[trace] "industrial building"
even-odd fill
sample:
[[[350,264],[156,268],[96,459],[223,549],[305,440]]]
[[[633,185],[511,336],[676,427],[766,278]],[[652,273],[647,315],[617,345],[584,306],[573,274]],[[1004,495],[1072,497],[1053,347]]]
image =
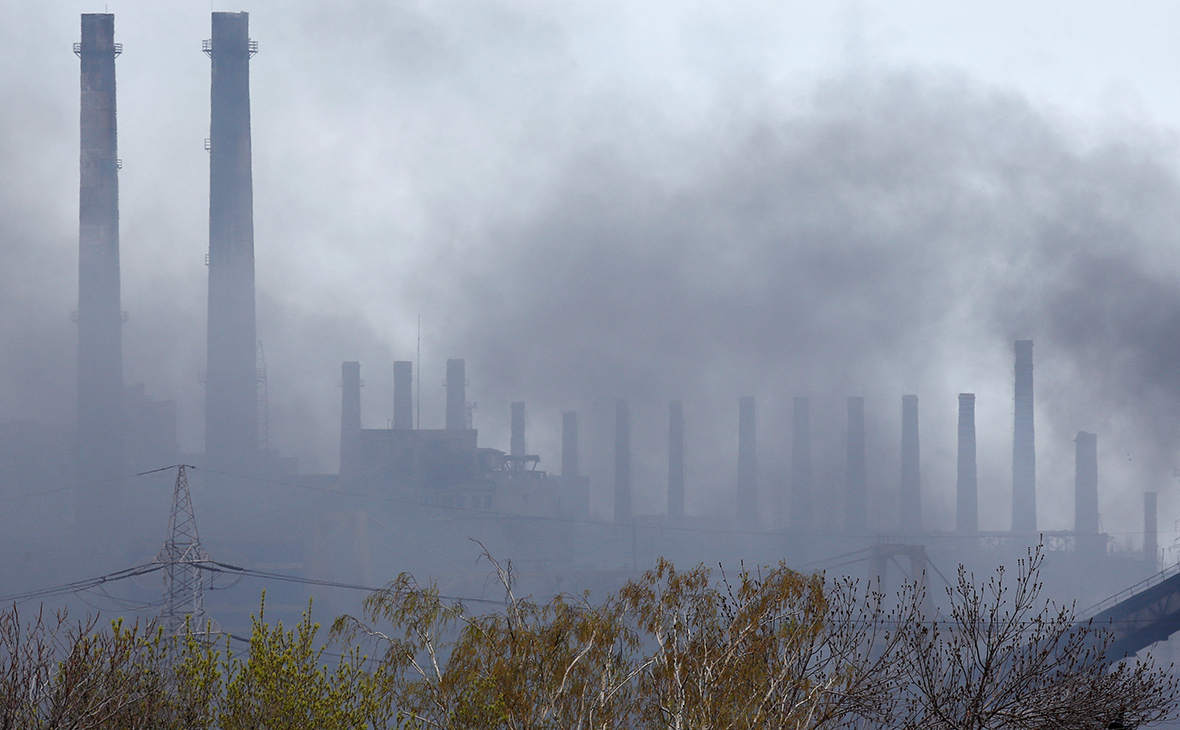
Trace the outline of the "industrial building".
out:
[[[560,474],[541,469],[544,455],[529,452],[525,401],[516,401],[503,416],[511,425],[507,451],[480,444],[467,399],[468,363],[456,357],[446,362],[445,428],[416,427],[413,362],[393,361],[393,411],[376,419],[386,427],[364,428],[360,362],[342,362],[339,474],[303,475],[265,439],[265,370],[260,367],[256,323],[249,66],[258,46],[250,39],[248,13],[215,13],[204,50],[211,60],[209,247],[204,452],[191,457],[210,473],[210,490],[254,490],[252,479],[308,489],[300,497],[260,505],[240,515],[217,515],[209,531],[242,562],[312,575],[380,582],[401,572],[395,560],[377,558],[370,546],[379,532],[429,547],[442,573],[470,548],[463,541],[475,536],[522,566],[523,574],[542,590],[604,585],[632,575],[663,554],[680,562],[773,563],[786,557],[792,564],[825,567],[832,556],[863,552],[866,569],[882,573],[901,556],[918,572],[933,553],[944,563],[984,565],[1012,557],[1038,541],[1032,341],[1015,341],[1011,530],[980,532],[974,393],[959,394],[955,529],[941,532],[924,525],[917,394],[901,395],[900,474],[871,474],[866,455],[865,398],[848,396],[839,530],[819,523],[812,425],[816,404],[806,396],[793,397],[789,484],[767,485],[757,457],[784,434],[759,433],[755,398],[741,397],[723,418],[738,429],[734,465],[732,509],[720,514],[692,515],[685,507],[693,481],[685,466],[685,402],[672,400],[668,406],[666,508],[663,514],[636,513],[632,410],[626,396],[614,401],[614,474],[589,476],[580,465],[578,412],[562,412]],[[152,400],[140,386],[125,386],[122,369],[115,60],[119,53],[112,14],[82,15],[79,227],[78,394],[76,430],[21,422],[0,423],[0,473],[8,490],[47,490],[64,483],[102,483],[100,488],[79,490],[72,524],[91,526],[114,550],[135,551],[110,529],[126,518],[122,486],[127,475],[175,463],[181,458],[176,437],[176,402]],[[1108,537],[1099,530],[1097,436],[1078,433],[1075,529],[1043,535],[1063,570],[1080,574],[1106,560],[1085,591],[1098,596],[1155,570],[1158,563],[1155,493],[1145,496],[1145,547],[1141,560],[1107,555]],[[895,529],[869,533],[869,497],[887,484],[897,504]],[[599,518],[592,510],[592,489],[611,497],[611,519]],[[779,513],[761,498],[774,491]]]

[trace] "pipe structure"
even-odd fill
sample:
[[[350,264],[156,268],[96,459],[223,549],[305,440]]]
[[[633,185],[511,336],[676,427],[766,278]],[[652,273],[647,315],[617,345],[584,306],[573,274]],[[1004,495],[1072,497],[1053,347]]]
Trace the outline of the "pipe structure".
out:
[[[413,365],[412,361],[395,361],[394,366],[394,397],[393,428],[399,430],[413,430],[413,416],[412,375]]]
[[[212,36],[205,48],[211,59],[210,182],[205,446],[208,459],[217,467],[249,471],[256,465],[258,449],[258,389],[253,218],[249,78],[249,60],[255,47],[248,38],[248,13],[212,13]]]
[[[682,519],[685,514],[685,479],[683,406],[681,401],[671,401],[669,405],[669,423],[668,506],[668,515],[674,519]]]
[[[1016,533],[1033,534],[1037,533],[1036,502],[1034,406],[1033,387],[1033,340],[1017,340],[1015,344],[1013,462],[1012,531]]]
[[[615,484],[614,499],[614,520],[616,524],[630,524],[632,520],[632,483],[629,405],[627,399],[616,400]]]
[[[1098,498],[1097,435],[1083,431],[1079,431],[1075,440],[1076,448],[1075,475],[1075,533],[1087,535],[1097,535],[1099,531]]]
[[[562,476],[575,477],[579,475],[579,458],[578,421],[576,411],[567,411],[562,413],[562,460],[561,464]]]
[[[446,365],[446,397],[445,430],[464,430],[468,428],[466,402],[466,384],[465,363],[464,359],[448,359]]]
[[[512,402],[510,407],[511,411],[511,423],[510,454],[515,457],[525,457],[527,449],[525,438],[525,402]]]
[[[961,393],[959,398],[958,445],[958,462],[956,496],[956,531],[960,533],[978,533],[978,507],[977,462],[975,419],[975,394]]]
[[[753,528],[758,527],[758,502],[755,400],[752,396],[739,397],[738,442],[737,495],[737,510],[739,519],[743,524]]]
[[[854,534],[863,533],[867,528],[867,507],[864,397],[852,396],[847,399],[847,462],[846,485],[846,512],[845,525],[848,532]]]
[[[1157,510],[1157,493],[1152,491],[1144,493],[1144,561],[1152,571],[1158,570],[1159,562],[1158,535]]]
[[[114,16],[110,14],[82,14],[81,19],[81,41],[75,48],[80,59],[80,148],[77,391],[77,481],[91,486],[77,492],[78,513],[99,524],[110,524],[106,518],[117,515],[123,499],[119,478],[125,474],[125,427],[123,419],[123,370],[119,232],[115,58],[120,50],[114,40]]]
[[[919,447],[918,400],[917,395],[903,395],[902,400],[901,480],[900,489],[900,524],[902,532],[910,534],[922,532],[921,515],[920,464]]]
[[[360,452],[361,412],[360,395],[361,384],[360,373],[360,363],[355,361],[342,362],[342,396],[340,450],[340,476],[345,477],[355,476],[359,472]]]
[[[792,497],[790,515],[790,523],[793,530],[806,531],[812,528],[813,495],[812,490],[811,441],[809,415],[809,399],[805,397],[795,397],[793,401],[792,459],[791,483],[792,487]]]

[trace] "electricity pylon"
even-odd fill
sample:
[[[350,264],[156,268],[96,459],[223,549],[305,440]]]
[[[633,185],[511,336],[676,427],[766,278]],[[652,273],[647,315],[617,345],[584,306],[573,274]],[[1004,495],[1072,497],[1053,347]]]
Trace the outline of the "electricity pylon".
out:
[[[183,633],[186,617],[193,634],[220,633],[220,627],[207,616],[204,609],[203,594],[204,577],[199,563],[210,562],[212,557],[201,547],[186,472],[187,465],[177,465],[178,471],[175,485],[167,536],[164,546],[153,562],[164,564],[165,575],[164,602],[157,623],[169,637]]]

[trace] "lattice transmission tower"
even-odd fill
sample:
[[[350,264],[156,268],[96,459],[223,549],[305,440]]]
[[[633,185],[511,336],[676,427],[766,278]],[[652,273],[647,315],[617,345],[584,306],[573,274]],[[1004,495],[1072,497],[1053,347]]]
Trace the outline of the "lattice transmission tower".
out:
[[[164,603],[157,621],[167,637],[183,633],[186,617],[193,634],[220,633],[220,627],[205,614],[203,597],[204,577],[200,564],[211,562],[211,558],[201,545],[186,472],[192,466],[178,465],[167,537],[163,547],[153,562],[164,564]]]

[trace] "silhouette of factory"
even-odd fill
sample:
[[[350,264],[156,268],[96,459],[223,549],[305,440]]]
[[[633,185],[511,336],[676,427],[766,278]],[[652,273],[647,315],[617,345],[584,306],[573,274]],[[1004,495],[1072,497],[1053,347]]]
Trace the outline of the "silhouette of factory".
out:
[[[869,476],[865,450],[865,400],[854,395],[847,400],[842,529],[819,529],[816,518],[809,399],[794,398],[789,479],[783,491],[783,520],[761,519],[755,399],[743,396],[734,410],[738,436],[732,509],[722,515],[685,514],[685,429],[682,402],[668,404],[667,509],[658,515],[634,514],[629,401],[615,402],[614,482],[595,481],[579,470],[578,413],[563,412],[559,474],[546,471],[527,445],[525,402],[512,403],[509,451],[481,446],[466,397],[468,372],[464,359],[447,360],[445,428],[432,430],[416,427],[413,362],[394,362],[393,412],[386,428],[362,428],[361,363],[343,362],[339,474],[309,475],[271,448],[266,435],[266,377],[256,334],[249,66],[258,46],[250,40],[247,13],[215,13],[205,50],[211,60],[210,181],[204,454],[182,455],[177,447],[176,402],[155,400],[123,382],[120,287],[118,169],[114,17],[108,13],[81,16],[81,128],[79,222],[78,394],[76,430],[17,420],[0,424],[0,478],[9,494],[73,485],[75,538],[111,544],[115,553],[141,549],[111,527],[124,523],[127,507],[126,476],[189,460],[207,472],[206,528],[210,550],[230,549],[241,562],[354,581],[385,581],[400,572],[396,555],[379,559],[371,545],[379,534],[419,547],[441,574],[471,551],[468,536],[512,560],[543,590],[604,585],[649,566],[652,556],[668,555],[681,562],[773,563],[786,557],[793,565],[840,569],[836,556],[855,554],[872,571],[887,572],[894,562],[919,577],[933,554],[969,564],[992,565],[1043,539],[1068,574],[1092,576],[1081,592],[1098,598],[1158,569],[1155,493],[1145,500],[1145,545],[1141,559],[1113,557],[1099,526],[1097,436],[1082,431],[1077,437],[1076,509],[1074,530],[1041,534],[1037,521],[1032,341],[1015,341],[1011,530],[979,531],[974,394],[960,394],[955,530],[937,533],[922,524],[918,396],[901,395],[899,507],[893,531],[869,535],[870,485],[893,480]],[[232,516],[218,512],[218,494],[251,487],[252,480],[291,486],[293,495],[283,503]],[[591,510],[591,489],[614,496],[612,518],[598,518]]]

